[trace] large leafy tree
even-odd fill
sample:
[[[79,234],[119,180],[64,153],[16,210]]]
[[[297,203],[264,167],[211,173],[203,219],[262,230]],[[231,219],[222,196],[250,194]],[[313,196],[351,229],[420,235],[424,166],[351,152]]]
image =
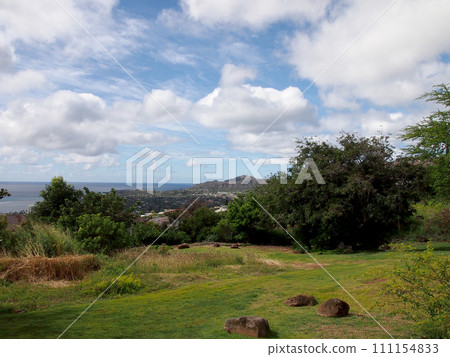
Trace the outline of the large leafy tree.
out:
[[[268,184],[259,188],[256,193],[256,197],[280,223],[290,227],[305,245],[315,248],[335,249],[341,241],[355,248],[366,248],[375,247],[387,241],[391,233],[397,231],[405,220],[412,212],[411,203],[420,199],[420,191],[423,186],[424,168],[404,158],[394,158],[393,150],[386,137],[358,137],[352,134],[343,134],[337,141],[337,145],[310,139],[298,140],[298,154],[293,160],[293,165],[286,178],[287,184],[280,184],[280,173],[268,179]],[[322,184],[311,169],[307,180],[298,180],[298,175],[305,172],[305,163],[312,158],[326,184]]]
[[[450,90],[448,85],[441,84],[434,87],[435,89],[423,95],[418,99],[423,99],[429,102],[433,102],[442,105],[444,110],[439,109],[431,114],[415,125],[407,126],[400,137],[403,141],[413,141],[405,150],[411,155],[421,160],[428,165],[433,187],[438,197],[448,200],[450,197],[450,159],[449,152],[450,130]]]
[[[75,189],[73,185],[69,184],[61,177],[54,177],[51,181],[51,183],[45,186],[45,189],[41,191],[42,201],[36,203],[32,208],[31,215],[40,220],[50,223],[56,223],[61,216],[64,208],[72,205],[80,200],[83,194],[81,190]]]

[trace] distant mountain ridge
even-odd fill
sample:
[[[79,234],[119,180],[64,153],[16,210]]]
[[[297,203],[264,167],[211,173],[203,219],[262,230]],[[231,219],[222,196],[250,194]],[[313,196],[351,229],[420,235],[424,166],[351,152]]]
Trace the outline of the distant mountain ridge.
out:
[[[255,188],[260,185],[263,180],[259,180],[252,176],[246,175],[242,175],[233,179],[222,181],[216,181],[218,180],[204,182],[204,183],[197,184],[187,189],[187,190],[194,191],[202,190],[207,191],[220,191],[221,188],[227,191],[241,191],[250,190]]]

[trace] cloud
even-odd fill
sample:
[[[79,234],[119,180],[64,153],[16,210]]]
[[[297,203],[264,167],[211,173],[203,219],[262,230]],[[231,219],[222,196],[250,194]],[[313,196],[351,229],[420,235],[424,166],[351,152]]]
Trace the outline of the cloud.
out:
[[[118,166],[119,164],[117,158],[109,154],[103,154],[95,156],[89,156],[81,155],[74,153],[67,154],[59,154],[54,157],[54,162],[59,164],[70,165],[83,165],[83,170],[88,170],[94,167],[105,167]]]
[[[223,25],[230,24],[247,27],[255,29],[260,29],[273,23],[283,20],[289,20],[297,22],[313,21],[325,15],[326,9],[329,1],[303,0],[281,0],[277,1],[269,0],[260,0],[256,3],[251,1],[233,0],[224,1],[198,0],[181,0],[181,6],[184,13],[191,18],[208,26]]]
[[[10,104],[7,109],[0,111],[0,121],[2,125],[2,131],[0,137],[1,142],[8,146],[19,147],[29,147],[46,152],[60,151],[74,155],[80,155],[72,157],[90,156],[94,157],[100,155],[117,153],[117,145],[149,145],[154,146],[170,144],[180,140],[159,131],[151,130],[148,126],[143,127],[142,123],[148,120],[145,116],[137,117],[143,103],[131,102],[116,102],[109,106],[100,98],[92,94],[86,93],[77,93],[70,91],[59,91],[43,99],[18,100]],[[152,111],[146,110],[147,115]]]
[[[254,69],[247,67],[242,67],[236,66],[232,64],[226,64],[222,69],[221,74],[221,78],[220,83],[221,87],[233,87],[239,85],[243,83],[248,79],[253,80],[256,76],[256,72]]]
[[[113,9],[118,5],[119,0],[99,0],[94,2],[86,0],[77,1],[73,0],[60,1],[64,9],[52,0],[44,0],[37,2],[29,2],[6,0],[0,3],[0,23],[2,23],[2,35],[10,44],[20,40],[28,46],[46,48],[51,44],[63,47],[63,54],[68,61],[72,57],[81,58],[99,53],[103,55],[102,51],[98,46],[81,28],[71,17],[75,18],[78,23],[85,28],[115,55],[120,56],[129,52],[135,45],[134,39],[141,34],[146,27],[145,22],[125,16],[121,13],[117,15],[113,13]]]
[[[245,67],[241,68],[227,64],[222,71],[222,77],[220,81],[220,86],[194,104],[188,114],[207,128],[223,129],[227,132],[226,136],[233,147],[249,152],[280,153],[284,154],[294,146],[287,143],[292,133],[298,132],[300,127],[305,123],[313,125],[317,119],[316,109],[302,96],[302,92],[297,87],[290,87],[280,90],[241,83],[246,79],[253,77],[255,72]],[[257,145],[251,146],[256,137],[264,130],[295,101],[298,101],[285,114],[282,119],[278,121],[270,128]]]
[[[158,54],[158,57],[167,62],[174,64],[195,65],[196,63],[197,56],[193,54],[187,53],[183,47],[176,47],[174,48],[169,48],[164,50]]]
[[[450,32],[450,2],[441,0],[420,1],[412,0],[407,2],[399,2],[395,4],[336,61],[328,71],[318,78],[316,82],[325,105],[335,108],[355,108],[355,99],[366,100],[373,104],[393,106],[407,103],[424,92],[434,84],[442,82],[450,73],[450,65],[439,60],[441,55],[450,53],[450,37],[443,35]],[[362,1],[353,0],[347,2],[347,6],[341,9],[332,17],[318,23],[308,33],[298,31],[290,40],[288,46],[289,50],[288,61],[295,67],[299,77],[314,80],[343,52],[391,2],[391,0],[380,0]]]
[[[2,145],[0,148],[0,165],[17,165],[21,164],[34,165],[38,163],[43,157],[43,155],[35,150],[27,148],[21,147],[18,148],[10,146]]]
[[[0,71],[0,93],[11,95],[16,95],[20,93],[28,91],[35,88],[40,88],[46,85],[47,81],[45,77],[42,73],[36,71],[30,70],[24,70],[13,73],[6,73],[2,74]]]

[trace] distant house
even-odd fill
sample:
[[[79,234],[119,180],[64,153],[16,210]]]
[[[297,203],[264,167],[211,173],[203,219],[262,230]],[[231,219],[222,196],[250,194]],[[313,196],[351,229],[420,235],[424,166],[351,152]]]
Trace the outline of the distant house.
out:
[[[165,224],[170,224],[169,217],[165,216],[161,216],[159,217],[155,217],[151,219],[150,218],[150,222],[152,222],[160,226],[164,225]]]

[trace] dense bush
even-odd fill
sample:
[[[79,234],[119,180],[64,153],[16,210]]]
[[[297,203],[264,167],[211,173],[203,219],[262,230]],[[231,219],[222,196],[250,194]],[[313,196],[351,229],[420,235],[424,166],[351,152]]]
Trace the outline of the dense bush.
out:
[[[132,244],[135,246],[152,244],[161,234],[162,232],[157,225],[151,222],[139,222],[134,225],[132,229]]]
[[[186,217],[184,216],[182,217],[178,226],[179,230],[186,233],[190,237],[193,242],[197,241],[199,242],[208,240],[208,236],[212,234],[211,229],[220,221],[220,216],[216,213],[210,209],[206,207],[200,207],[192,212],[192,214]]]
[[[74,232],[78,230],[78,217],[84,214],[100,214],[105,217],[110,217],[111,221],[122,223],[128,228],[132,226],[135,216],[136,216],[134,212],[135,206],[126,209],[126,200],[118,196],[113,188],[110,192],[104,193],[93,192],[85,187],[80,196],[79,200],[71,202],[61,207],[61,215],[58,220],[59,225]]]
[[[75,234],[75,238],[81,243],[81,247],[88,252],[97,253],[109,253],[114,250],[124,248],[130,245],[130,235],[124,223],[122,222],[115,222],[108,216],[104,217],[100,213],[96,214],[84,214],[76,219],[80,229]]]
[[[183,231],[172,229],[168,229],[161,237],[157,242],[157,244],[160,244],[165,243],[169,245],[178,245],[182,243],[191,243],[191,237],[187,235],[187,233]]]
[[[449,283],[450,269],[449,260],[448,256],[438,255],[432,249],[431,242],[429,242],[425,251],[414,251],[411,246],[401,245],[394,247],[396,261],[401,262],[395,266],[391,274],[391,280],[386,289],[387,292],[395,295],[401,299],[405,304],[406,312],[417,322],[416,326],[421,336],[427,338],[449,338],[450,314],[450,281]]]
[[[233,240],[232,228],[227,218],[222,218],[211,230],[212,235],[214,235],[216,241],[225,242],[232,242]]]
[[[416,213],[412,219],[409,229],[406,233],[406,237],[412,239],[433,239],[434,241],[439,240],[448,240],[450,237],[450,205],[439,202],[433,202],[431,201],[427,203],[419,203],[414,206]]]

